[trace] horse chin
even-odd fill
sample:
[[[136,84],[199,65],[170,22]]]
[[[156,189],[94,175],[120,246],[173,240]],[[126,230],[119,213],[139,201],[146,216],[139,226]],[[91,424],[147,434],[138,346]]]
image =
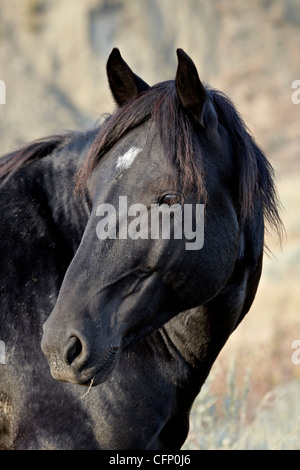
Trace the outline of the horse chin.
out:
[[[107,380],[107,379],[116,366],[118,361],[118,357],[119,357],[118,351],[113,351],[106,360],[104,364],[100,367],[101,368],[85,382],[79,384],[90,387],[99,385]]]

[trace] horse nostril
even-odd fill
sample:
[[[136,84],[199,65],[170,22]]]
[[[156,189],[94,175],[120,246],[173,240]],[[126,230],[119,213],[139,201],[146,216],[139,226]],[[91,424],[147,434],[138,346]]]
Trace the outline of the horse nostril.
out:
[[[83,347],[82,343],[78,337],[74,336],[72,336],[69,341],[66,347],[65,352],[65,357],[67,362],[69,366],[76,360],[74,359],[79,359],[79,357],[82,353]]]

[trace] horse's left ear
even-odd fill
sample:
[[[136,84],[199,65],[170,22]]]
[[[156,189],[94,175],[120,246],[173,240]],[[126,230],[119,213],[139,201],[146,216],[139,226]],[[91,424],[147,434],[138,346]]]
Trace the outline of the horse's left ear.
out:
[[[116,103],[120,106],[132,99],[138,94],[148,89],[150,86],[134,73],[123,59],[118,48],[114,48],[109,57],[107,63],[107,74],[111,90]]]
[[[197,121],[205,128],[206,124],[212,120],[215,121],[217,118],[214,108],[203,85],[201,82],[195,65],[191,58],[181,49],[177,49],[178,65],[176,77],[175,81],[177,93],[180,101],[185,110]]]

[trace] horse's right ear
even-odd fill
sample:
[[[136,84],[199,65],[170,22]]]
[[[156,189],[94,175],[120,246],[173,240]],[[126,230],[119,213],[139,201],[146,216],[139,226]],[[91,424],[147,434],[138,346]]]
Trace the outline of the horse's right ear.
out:
[[[114,48],[109,57],[107,63],[107,74],[110,87],[114,98],[117,104],[121,106],[128,101],[133,98],[138,94],[148,89],[150,86],[134,73],[123,59],[118,48]]]
[[[209,123],[217,124],[217,115],[205,89],[200,79],[195,65],[190,57],[181,49],[177,49],[178,65],[176,77],[175,81],[177,93],[180,101],[183,107],[193,119],[199,122],[204,128]]]

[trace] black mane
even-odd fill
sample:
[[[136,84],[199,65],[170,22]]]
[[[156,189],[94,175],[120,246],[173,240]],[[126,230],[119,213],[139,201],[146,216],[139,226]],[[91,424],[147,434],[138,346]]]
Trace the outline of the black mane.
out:
[[[91,147],[86,159],[77,176],[77,189],[82,189],[91,173],[103,155],[108,151],[128,132],[148,120],[152,119],[160,134],[165,149],[166,157],[177,165],[182,192],[195,188],[202,198],[206,200],[205,179],[201,158],[194,159],[193,125],[181,106],[177,95],[174,81],[167,81],[154,86],[119,108],[116,112],[105,121]],[[240,211],[241,219],[251,218],[254,204],[257,199],[261,200],[265,218],[273,229],[281,235],[282,225],[278,209],[279,203],[274,182],[274,173],[272,167],[248,130],[243,120],[228,97],[221,92],[210,88],[205,88],[214,105],[219,120],[227,130],[235,150],[236,161],[238,166],[238,175]]]
[[[244,217],[252,216],[253,203],[257,198],[261,201],[265,218],[270,225],[278,234],[281,238],[283,227],[279,212],[280,205],[274,181],[274,170],[262,151],[256,143],[245,123],[235,108],[231,101],[224,93],[209,88],[207,91],[215,107],[219,120],[226,128],[231,138],[235,151],[239,172],[239,196],[241,204],[241,210]]]
[[[20,168],[26,163],[33,160],[41,158],[50,154],[64,142],[66,136],[60,135],[56,135],[46,138],[37,140],[32,142],[20,149],[16,151],[9,153],[5,155],[0,158],[0,179],[5,178],[1,182],[1,187],[14,175],[16,171]]]
[[[107,118],[101,127],[76,178],[77,191],[83,188],[89,176],[103,155],[108,151],[126,134],[131,130],[145,122],[152,119],[160,134],[166,155],[169,161],[176,164],[183,194],[195,188],[202,200],[206,200],[205,178],[201,158],[194,159],[194,152],[193,125],[181,106],[177,95],[174,81],[167,81],[154,86],[119,108],[113,115]],[[255,200],[261,200],[265,218],[273,229],[281,235],[282,225],[278,209],[279,204],[274,181],[274,171],[261,149],[258,147],[241,117],[228,97],[221,92],[210,88],[205,88],[213,103],[219,119],[229,133],[235,152],[238,169],[238,176],[240,209],[241,219],[251,217]],[[4,177],[1,186],[24,164],[35,159],[44,157],[52,152],[64,143],[67,135],[56,135],[32,142],[19,150],[3,156],[0,160],[0,179]]]
[[[157,128],[168,160],[176,164],[183,194],[195,187],[201,196],[205,200],[205,191],[202,162],[193,158],[194,153],[193,130],[190,120],[179,103],[175,87],[174,81],[168,81],[156,85],[138,96],[121,107],[103,123],[82,167],[77,176],[77,189],[82,189],[91,173],[103,155],[109,151],[123,136],[136,127],[151,119]]]

